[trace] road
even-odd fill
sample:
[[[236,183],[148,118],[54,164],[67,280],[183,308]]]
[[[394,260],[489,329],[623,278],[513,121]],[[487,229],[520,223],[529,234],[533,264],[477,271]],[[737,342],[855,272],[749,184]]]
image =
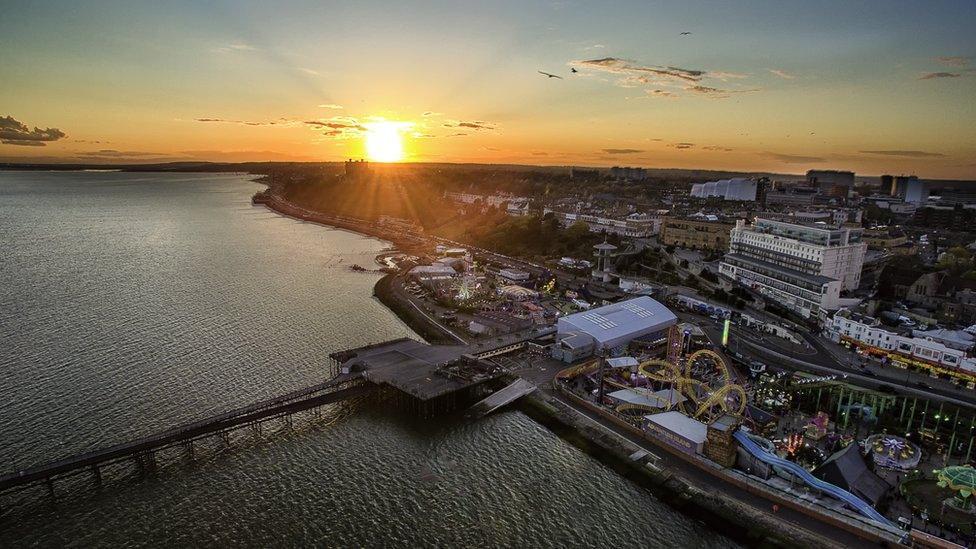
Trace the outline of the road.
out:
[[[757,360],[772,366],[816,374],[837,374],[846,375],[851,383],[873,389],[878,389],[887,386],[902,394],[942,401],[976,409],[976,392],[962,387],[956,387],[946,380],[934,379],[925,374],[884,366],[876,361],[869,361],[863,369],[857,363],[859,356],[809,333],[797,332],[807,341],[804,350],[769,334],[759,334],[746,328],[733,326],[730,336],[729,349],[751,360]],[[681,320],[699,325],[714,343],[721,340],[721,324],[707,317],[680,311],[678,315]],[[843,360],[846,354],[851,360]]]

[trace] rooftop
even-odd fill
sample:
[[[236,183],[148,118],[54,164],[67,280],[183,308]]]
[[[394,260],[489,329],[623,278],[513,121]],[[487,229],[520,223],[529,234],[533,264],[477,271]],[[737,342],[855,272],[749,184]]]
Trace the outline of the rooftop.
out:
[[[657,414],[647,415],[643,418],[650,422],[658,425],[669,431],[680,435],[683,437],[696,443],[703,443],[707,436],[707,426],[703,423],[689,417],[678,411],[669,411]]]
[[[560,324],[567,324],[601,341],[607,341],[648,329],[662,329],[677,323],[677,318],[667,307],[650,297],[642,296],[567,316],[561,319]]]

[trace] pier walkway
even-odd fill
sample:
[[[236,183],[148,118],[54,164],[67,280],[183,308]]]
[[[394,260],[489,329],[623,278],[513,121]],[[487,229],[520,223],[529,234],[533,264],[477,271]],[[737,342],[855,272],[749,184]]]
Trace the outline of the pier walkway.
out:
[[[190,423],[181,425],[128,442],[63,458],[55,461],[0,475],[0,493],[45,483],[52,493],[54,479],[89,472],[99,483],[102,467],[128,460],[150,468],[155,467],[156,452],[182,445],[192,455],[193,441],[217,435],[224,436],[231,431],[248,425],[257,426],[262,422],[341,401],[383,387],[392,389],[398,403],[424,416],[452,411],[471,397],[484,392],[484,382],[505,374],[505,369],[485,358],[519,349],[541,331],[537,330],[500,336],[490,345],[432,346],[405,338],[334,353],[330,357],[339,365],[339,374],[325,382]],[[500,391],[499,399],[505,400],[507,393]]]
[[[56,478],[89,471],[98,479],[100,467],[128,459],[141,457],[151,459],[155,452],[179,445],[189,445],[195,440],[227,432],[243,426],[250,425],[343,400],[369,391],[373,387],[363,383],[359,375],[342,374],[329,381],[194,422],[182,425],[129,442],[69,457],[0,476],[0,493],[45,482],[51,489],[51,481]]]

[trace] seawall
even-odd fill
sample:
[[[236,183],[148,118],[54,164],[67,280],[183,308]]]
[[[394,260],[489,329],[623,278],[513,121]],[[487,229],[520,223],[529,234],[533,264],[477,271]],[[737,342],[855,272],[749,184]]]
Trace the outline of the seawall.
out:
[[[704,490],[673,471],[642,459],[635,460],[630,458],[640,447],[594,425],[553,397],[540,390],[519,400],[519,409],[575,446],[595,457],[620,474],[648,489],[664,502],[729,537],[749,546],[830,548],[841,547],[838,543],[803,529],[795,528],[717,491]]]

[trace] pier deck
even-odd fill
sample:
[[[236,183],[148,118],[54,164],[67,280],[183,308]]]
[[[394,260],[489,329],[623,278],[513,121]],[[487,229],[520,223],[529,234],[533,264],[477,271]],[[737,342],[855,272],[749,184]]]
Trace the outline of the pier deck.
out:
[[[155,452],[178,445],[184,445],[198,439],[228,431],[242,426],[340,401],[369,391],[372,387],[362,384],[359,375],[350,374],[339,376],[323,383],[226,412],[222,414],[179,426],[132,441],[110,447],[68,457],[55,461],[0,476],[0,492],[41,483],[49,483],[54,478],[92,470],[97,473],[97,468],[127,459]]]
[[[410,339],[404,338],[387,342],[333,354],[332,358],[339,361],[344,372],[361,373],[364,379],[372,383],[389,386],[422,401],[428,401],[467,389],[502,375],[505,371],[493,363],[481,359],[476,355],[494,352],[494,348],[487,349],[458,345],[447,346],[439,345],[429,345]],[[506,341],[504,345],[509,348],[513,343]]]

